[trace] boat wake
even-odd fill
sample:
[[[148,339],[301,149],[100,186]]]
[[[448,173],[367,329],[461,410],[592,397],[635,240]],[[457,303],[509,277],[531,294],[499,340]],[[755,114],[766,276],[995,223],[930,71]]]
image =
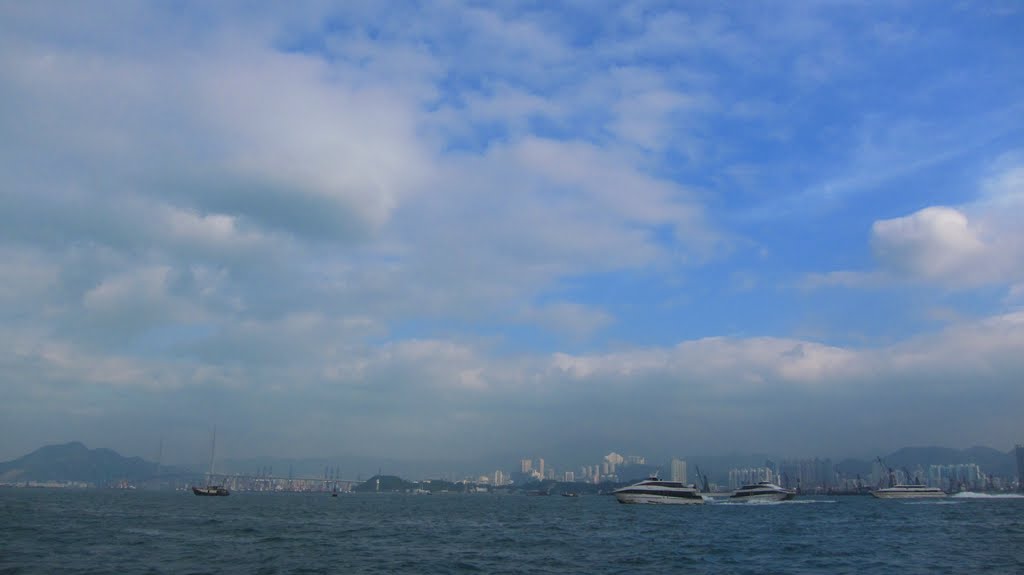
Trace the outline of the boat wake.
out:
[[[999,493],[995,494],[974,492],[960,492],[951,496],[952,498],[963,499],[1024,499],[1024,495],[1012,493]]]

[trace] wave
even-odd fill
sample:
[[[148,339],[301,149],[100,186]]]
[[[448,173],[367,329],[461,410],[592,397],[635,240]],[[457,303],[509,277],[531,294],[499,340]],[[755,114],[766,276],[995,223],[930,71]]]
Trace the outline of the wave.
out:
[[[965,499],[1024,499],[1024,494],[1008,493],[997,493],[993,494],[991,493],[969,492],[960,492],[951,496],[952,498]]]
[[[125,531],[127,533],[141,535],[154,536],[160,536],[164,533],[159,529],[143,528],[126,528]]]

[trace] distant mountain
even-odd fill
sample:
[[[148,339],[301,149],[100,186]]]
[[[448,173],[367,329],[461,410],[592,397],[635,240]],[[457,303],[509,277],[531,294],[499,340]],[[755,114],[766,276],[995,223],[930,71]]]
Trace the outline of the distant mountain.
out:
[[[984,473],[988,473],[998,476],[1011,476],[1016,475],[1016,462],[1012,451],[1004,453],[988,447],[978,446],[967,449],[961,450],[942,447],[907,447],[900,449],[884,458],[887,465],[894,468],[906,467],[910,469],[920,466],[926,469],[929,465],[938,464],[977,464]]]
[[[414,484],[397,476],[385,475],[376,475],[364,482],[351,488],[355,492],[393,492],[408,491],[414,488]]]
[[[279,477],[294,477],[319,478],[329,474],[339,473],[339,478],[362,481],[365,477],[386,474],[406,477],[429,478],[459,478],[482,469],[490,471],[491,467],[481,467],[465,462],[398,460],[390,458],[344,455],[331,457],[311,458],[293,458],[265,456],[240,459],[230,459],[218,460],[216,466],[217,473],[236,473],[246,475],[271,475]]]
[[[0,483],[13,483],[31,481],[75,481],[101,485],[113,483],[123,480],[134,481],[149,478],[156,474],[157,464],[136,457],[126,458],[112,450],[102,448],[90,449],[80,442],[71,442],[66,444],[46,446],[20,458],[6,462],[0,462]]]
[[[836,464],[836,469],[845,476],[852,477],[859,475],[866,478],[872,471],[872,462],[855,459],[845,459]]]
[[[706,476],[711,483],[727,484],[729,479],[729,470],[736,468],[748,468],[765,466],[769,461],[781,462],[782,459],[763,454],[750,454],[744,455],[732,454],[730,455],[692,455],[686,456],[688,481],[693,482],[699,481],[697,475],[698,469],[701,476]],[[662,472],[663,477],[670,469],[670,463],[666,462]]]
[[[1011,477],[1017,474],[1015,459],[1012,452],[1004,453],[992,448],[980,446],[962,450],[951,448],[933,447],[904,447],[882,458],[888,467],[896,469],[904,468],[913,469],[919,466],[927,471],[929,465],[977,464],[984,473],[1002,477]],[[873,471],[874,460],[845,459],[836,464],[837,470],[847,476],[860,475],[865,478]]]

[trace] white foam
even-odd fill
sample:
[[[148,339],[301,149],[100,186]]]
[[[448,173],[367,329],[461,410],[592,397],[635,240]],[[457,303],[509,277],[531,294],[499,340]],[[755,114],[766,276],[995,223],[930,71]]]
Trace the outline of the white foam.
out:
[[[1024,495],[1012,493],[999,493],[993,494],[989,493],[969,492],[960,492],[950,496],[954,498],[967,499],[1024,499]]]

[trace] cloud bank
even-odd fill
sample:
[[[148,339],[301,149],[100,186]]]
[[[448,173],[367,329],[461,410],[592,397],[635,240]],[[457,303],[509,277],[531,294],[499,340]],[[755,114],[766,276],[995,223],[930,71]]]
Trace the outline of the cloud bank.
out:
[[[909,28],[899,7],[784,9],[768,24],[760,7],[686,8],[634,1],[608,9],[571,5],[541,9],[454,3],[426,7],[220,6],[71,6],[41,2],[0,7],[0,436],[0,458],[13,458],[47,442],[77,439],[147,457],[166,436],[171,460],[202,460],[208,427],[217,423],[227,455],[325,455],[339,453],[477,460],[538,454],[573,462],[613,449],[657,456],[736,449],[828,455],[927,443],[1008,445],[1019,431],[1010,407],[1019,403],[1022,272],[1022,134],[1004,119],[1019,116],[1018,41],[1002,29],[1021,15],[939,14],[934,28]],[[922,53],[943,64],[919,67]]]

